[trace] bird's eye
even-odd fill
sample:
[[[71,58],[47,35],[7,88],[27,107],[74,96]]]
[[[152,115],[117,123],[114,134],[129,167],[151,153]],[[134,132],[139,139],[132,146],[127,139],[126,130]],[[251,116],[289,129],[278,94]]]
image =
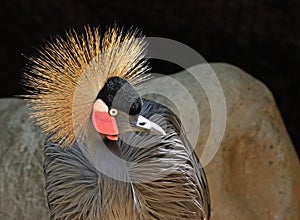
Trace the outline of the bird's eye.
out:
[[[112,116],[116,116],[118,114],[118,110],[113,108],[112,107],[109,111],[109,114]]]

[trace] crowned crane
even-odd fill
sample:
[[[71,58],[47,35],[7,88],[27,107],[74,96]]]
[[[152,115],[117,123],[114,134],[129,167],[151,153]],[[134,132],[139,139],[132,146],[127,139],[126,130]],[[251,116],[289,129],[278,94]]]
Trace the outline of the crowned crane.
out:
[[[28,102],[31,109],[31,115],[46,135],[44,154],[44,167],[45,187],[51,220],[73,220],[77,219],[88,220],[107,220],[118,219],[122,220],[181,219],[210,219],[210,200],[206,176],[197,157],[187,139],[182,128],[180,120],[172,111],[162,104],[142,98],[137,91],[137,86],[147,83],[148,62],[145,57],[147,44],[140,32],[131,30],[126,32],[116,27],[108,28],[102,36],[98,28],[86,27],[81,35],[73,31],[67,32],[66,38],[59,37],[47,44],[36,56],[29,58],[30,64],[24,76]]]

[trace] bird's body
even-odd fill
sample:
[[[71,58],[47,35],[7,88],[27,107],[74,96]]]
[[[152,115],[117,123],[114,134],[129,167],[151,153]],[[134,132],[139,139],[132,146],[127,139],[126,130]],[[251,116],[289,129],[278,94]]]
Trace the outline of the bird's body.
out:
[[[141,133],[137,136],[131,133],[125,134],[119,142],[124,159],[136,165],[132,167],[127,167],[133,182],[124,182],[113,179],[97,171],[81,151],[85,146],[75,146],[66,150],[50,142],[46,143],[45,154],[45,163],[44,167],[46,180],[46,189],[53,219],[57,216],[61,216],[65,219],[169,219],[204,219],[208,217],[203,214],[208,212],[209,207],[203,205],[209,198],[203,171],[196,156],[187,142],[178,135],[180,126],[177,117],[164,107],[150,101],[144,101],[144,108],[142,114],[149,119],[155,113],[165,117],[166,121],[157,118],[157,122],[168,129],[167,135],[157,145],[157,139],[149,134]],[[150,177],[150,181],[134,182],[139,177],[143,179]],[[155,178],[158,172],[164,172],[159,179]],[[115,170],[119,168],[112,165]],[[152,176],[156,179],[151,180]]]
[[[86,61],[76,67],[69,67],[69,74],[65,71],[69,65],[75,63],[74,58],[79,59],[80,53],[64,51],[65,57],[56,57],[50,62],[49,54],[35,63],[35,77],[27,76],[29,87],[35,89],[30,96],[34,116],[48,135],[45,145],[44,171],[45,179],[45,188],[52,220],[65,219],[100,220],[120,219],[124,220],[173,219],[209,219],[210,213],[210,201],[206,177],[197,157],[185,136],[180,121],[176,115],[166,107],[153,101],[140,98],[132,84],[143,78],[142,62],[140,58],[143,47],[137,48],[142,44],[134,39],[132,34],[126,35],[125,40],[125,45],[118,45],[120,40],[114,29],[102,42],[102,49],[105,41],[111,41],[106,48],[95,53],[95,47],[100,47],[92,37],[93,33],[88,33],[86,39],[76,40],[73,44],[67,41],[65,49],[76,47],[89,54],[81,54]],[[111,60],[105,55],[101,56],[100,52],[112,55],[110,48],[117,44],[118,48]],[[63,84],[68,77],[73,82],[69,88],[61,88]],[[106,72],[101,61],[113,61],[107,64],[112,66]],[[65,118],[61,118],[62,122],[57,121],[63,116],[54,113],[60,110],[64,110]],[[61,97],[57,102],[47,103],[45,99],[52,101],[57,97]],[[115,63],[118,51],[125,60],[118,59]],[[34,88],[38,83],[48,82]],[[94,91],[91,96],[86,90]],[[72,111],[66,110],[69,105]],[[56,86],[50,88],[51,83]],[[70,102],[64,103],[64,99]],[[58,74],[67,75],[62,77]],[[56,54],[61,55],[61,51]]]

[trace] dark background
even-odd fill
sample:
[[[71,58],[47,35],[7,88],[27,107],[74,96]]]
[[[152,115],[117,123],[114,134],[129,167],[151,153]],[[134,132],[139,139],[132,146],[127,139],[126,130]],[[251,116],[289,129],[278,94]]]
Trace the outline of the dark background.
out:
[[[20,77],[22,70],[25,66],[26,60],[22,54],[32,55],[35,49],[44,44],[44,40],[50,40],[50,36],[61,35],[70,27],[80,30],[86,24],[104,27],[115,22],[120,26],[128,27],[132,26],[140,28],[147,36],[170,38],[181,42],[195,49],[209,62],[227,62],[238,66],[265,83],[273,93],[293,141],[299,153],[300,137],[300,73],[300,1],[292,0],[239,0],[191,0],[187,1],[171,0],[132,1],[72,0],[6,0],[1,2],[0,15],[0,59],[1,63],[0,84],[0,97],[10,97],[14,95],[24,93],[19,85]],[[164,63],[154,62],[154,70],[164,73],[169,73],[179,70],[176,66]]]

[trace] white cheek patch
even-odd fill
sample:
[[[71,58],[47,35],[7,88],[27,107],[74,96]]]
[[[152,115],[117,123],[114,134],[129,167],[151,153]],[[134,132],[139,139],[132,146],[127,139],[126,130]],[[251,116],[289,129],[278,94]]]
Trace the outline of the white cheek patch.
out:
[[[118,127],[116,121],[116,119],[109,114],[107,105],[100,99],[97,99],[94,103],[93,107],[92,118],[92,122],[94,127],[96,131],[102,134],[108,135],[107,137],[111,140],[118,140],[117,135],[119,134]]]
[[[100,99],[97,99],[94,103],[93,107],[93,111],[108,112],[108,108],[106,104]]]

